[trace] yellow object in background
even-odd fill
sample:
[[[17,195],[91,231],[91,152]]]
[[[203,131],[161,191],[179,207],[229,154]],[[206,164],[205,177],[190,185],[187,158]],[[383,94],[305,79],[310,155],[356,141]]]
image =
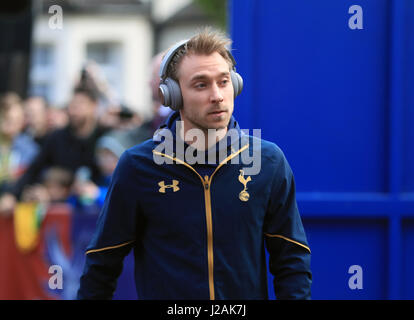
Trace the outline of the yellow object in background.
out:
[[[15,209],[14,218],[14,222],[15,236],[16,244],[19,250],[25,253],[29,252],[35,248],[38,243],[40,224],[44,214],[43,206],[37,203],[33,202],[28,202],[26,203],[18,203]]]

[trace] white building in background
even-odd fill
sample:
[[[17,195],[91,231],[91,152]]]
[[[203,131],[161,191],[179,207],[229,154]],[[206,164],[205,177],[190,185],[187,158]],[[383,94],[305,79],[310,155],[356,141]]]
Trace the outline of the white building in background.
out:
[[[41,94],[47,97],[52,104],[62,107],[68,102],[75,84],[79,79],[82,69],[88,61],[93,60],[98,64],[113,91],[116,98],[132,108],[145,114],[151,104],[151,99],[148,88],[149,70],[149,64],[153,51],[153,33],[148,4],[138,2],[128,5],[116,7],[108,4],[92,5],[88,6],[71,1],[62,2],[62,29],[55,29],[50,27],[49,22],[53,15],[48,12],[48,2],[43,0],[43,4],[35,9],[41,10],[41,14],[37,16],[33,29],[33,35],[32,66],[30,74],[31,92],[35,94]],[[58,3],[58,1],[50,1],[50,5]]]
[[[137,111],[144,117],[151,117],[151,95],[148,84],[151,73],[149,67],[152,56],[159,50],[164,50],[176,41],[191,36],[198,27],[212,23],[191,0],[68,0],[64,1],[38,0],[35,5],[36,19],[33,27],[32,48],[32,64],[29,78],[30,84],[30,93],[43,95],[55,106],[64,107],[70,98],[74,85],[79,79],[83,67],[90,59],[96,62],[110,85],[116,99]],[[54,13],[48,13],[51,5],[59,5],[62,9],[62,29],[51,28],[49,23]]]

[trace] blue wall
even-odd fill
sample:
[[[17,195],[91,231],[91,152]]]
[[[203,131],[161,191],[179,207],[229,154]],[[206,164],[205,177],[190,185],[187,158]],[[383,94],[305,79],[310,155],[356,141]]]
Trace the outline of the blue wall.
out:
[[[312,251],[313,299],[414,299],[414,37],[414,0],[335,0],[234,0],[229,2],[230,30],[238,71],[243,77],[245,86],[235,105],[235,115],[243,129],[261,128],[263,138],[277,143],[283,150],[295,174],[298,202]],[[348,270],[351,265],[361,265],[363,272],[363,288],[351,290],[348,285],[349,275]],[[347,12],[352,5],[359,5],[363,11],[363,29],[351,29],[347,22],[354,14]]]

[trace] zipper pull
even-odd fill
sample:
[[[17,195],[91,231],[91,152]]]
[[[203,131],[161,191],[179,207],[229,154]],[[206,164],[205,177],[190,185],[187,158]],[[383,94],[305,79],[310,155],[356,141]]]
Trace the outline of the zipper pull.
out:
[[[208,182],[209,178],[206,174],[204,178],[205,180],[205,184],[204,185],[206,190],[210,189],[209,188],[209,180]]]

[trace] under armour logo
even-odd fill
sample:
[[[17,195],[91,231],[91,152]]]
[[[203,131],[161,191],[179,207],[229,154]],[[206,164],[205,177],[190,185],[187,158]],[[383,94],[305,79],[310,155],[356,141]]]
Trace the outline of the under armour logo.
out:
[[[165,185],[165,181],[162,181],[158,182],[159,187],[160,185],[159,191],[160,193],[164,193],[166,192],[166,188],[172,188],[173,190],[173,192],[179,191],[181,189],[178,187],[179,181],[175,180],[173,180],[171,185]]]

